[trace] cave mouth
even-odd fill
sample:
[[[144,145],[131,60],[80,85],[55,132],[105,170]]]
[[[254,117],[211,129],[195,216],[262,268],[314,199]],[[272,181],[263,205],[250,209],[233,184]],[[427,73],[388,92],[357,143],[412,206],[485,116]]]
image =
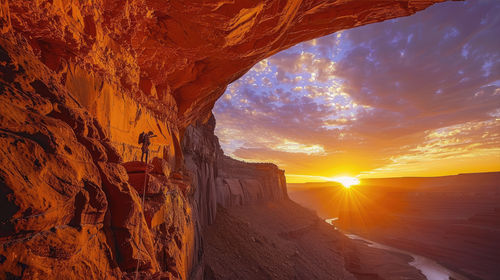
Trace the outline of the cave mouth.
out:
[[[237,81],[233,82],[217,102],[213,111],[217,120],[216,133],[226,154],[241,160],[258,162],[271,161],[286,170],[288,182],[324,181],[340,176],[377,177],[433,176],[482,171],[495,171],[500,140],[499,136],[487,137],[493,131],[500,131],[499,122],[500,72],[498,68],[498,51],[500,44],[494,25],[499,19],[491,13],[499,8],[492,0],[479,3],[442,3],[410,16],[342,31],[298,44],[261,61]]]

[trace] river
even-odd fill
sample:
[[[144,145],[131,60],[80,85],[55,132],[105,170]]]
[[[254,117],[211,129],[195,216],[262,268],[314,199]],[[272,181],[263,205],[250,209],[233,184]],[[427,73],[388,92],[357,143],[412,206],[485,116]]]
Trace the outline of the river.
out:
[[[461,275],[446,268],[433,260],[414,253],[379,243],[369,240],[353,234],[343,233],[348,237],[352,239],[362,240],[362,241],[366,242],[368,246],[389,251],[410,255],[414,260],[408,263],[413,266],[419,270],[425,275],[428,280],[447,280],[451,279],[462,280],[470,280],[462,275]],[[324,220],[335,227],[334,223],[338,218],[332,218]]]

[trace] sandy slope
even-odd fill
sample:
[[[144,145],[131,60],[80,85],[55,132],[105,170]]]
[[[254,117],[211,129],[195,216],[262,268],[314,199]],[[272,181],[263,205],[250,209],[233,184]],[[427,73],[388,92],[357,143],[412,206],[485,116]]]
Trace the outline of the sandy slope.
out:
[[[219,208],[215,224],[207,227],[204,247],[206,264],[205,271],[205,279],[395,279],[425,279],[419,271],[407,264],[411,257],[386,252],[381,250],[370,248],[361,242],[350,240],[320,219],[315,214],[291,201],[283,201],[229,209]]]

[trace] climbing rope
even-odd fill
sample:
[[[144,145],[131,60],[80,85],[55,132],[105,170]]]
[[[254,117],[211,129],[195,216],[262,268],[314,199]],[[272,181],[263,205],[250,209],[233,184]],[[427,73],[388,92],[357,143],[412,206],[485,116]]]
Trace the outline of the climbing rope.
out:
[[[144,179],[143,188],[143,194],[141,204],[141,206],[144,218],[145,218],[144,211],[145,198],[147,183],[147,179],[149,172],[149,164],[150,163],[146,162],[146,167]],[[138,274],[139,265],[140,261],[140,258],[138,258],[136,268],[135,274],[135,278],[133,279],[137,280]],[[139,237],[143,237],[142,236],[142,221],[139,224]],[[141,238],[141,240],[140,242],[142,246],[144,246],[143,239]]]
[[[146,162],[146,166],[145,175],[143,186],[143,193],[142,197],[141,206],[143,211],[143,215],[145,218],[144,212],[145,198],[147,183],[147,178],[149,174],[150,168],[149,163]],[[138,258],[137,262],[134,280],[138,280],[138,272],[140,261]],[[139,236],[142,236],[142,222],[140,222],[139,227]],[[178,192],[175,190],[170,190],[165,193],[165,195],[167,195]],[[144,253],[149,253],[146,251],[142,250],[142,248],[140,248],[138,244],[134,244],[138,247],[138,250]],[[144,247],[144,243],[142,238],[140,239],[140,244]],[[156,244],[156,241],[153,247],[154,248]]]

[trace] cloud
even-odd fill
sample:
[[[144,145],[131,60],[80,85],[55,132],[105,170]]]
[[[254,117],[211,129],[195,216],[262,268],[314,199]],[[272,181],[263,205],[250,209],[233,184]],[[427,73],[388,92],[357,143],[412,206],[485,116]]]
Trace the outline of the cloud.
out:
[[[331,177],[341,173],[380,175],[415,174],[428,175],[431,166],[437,172],[453,172],[443,166],[452,166],[455,172],[466,172],[474,162],[472,155],[486,163],[481,165],[484,170],[498,169],[500,139],[490,131],[499,129],[497,121],[500,114],[500,17],[500,6],[495,0],[442,3],[413,16],[348,30],[303,43],[275,55],[259,63],[242,78],[229,86],[226,94],[230,96],[219,99],[214,109],[217,122],[216,132],[226,153],[243,159],[264,161],[270,159],[286,168],[287,172],[299,175]],[[430,159],[441,162],[441,167],[428,164]],[[461,165],[443,163],[460,158]]]
[[[276,67],[278,81],[290,83],[296,83],[297,79],[291,79],[290,76],[302,73],[308,76],[310,82],[317,80],[321,82],[326,82],[331,78],[334,71],[335,65],[333,61],[326,57],[320,57],[314,53],[301,51],[300,53],[290,52],[283,52],[273,56],[268,59],[270,63]],[[301,75],[299,79],[303,78]]]
[[[364,173],[363,177],[380,177],[391,176],[402,173],[410,176],[414,176],[422,171],[427,171],[428,175],[438,176],[446,169],[449,173],[455,173],[454,169],[460,164],[466,162],[469,166],[470,172],[476,172],[493,171],[487,169],[491,165],[496,166],[500,166],[500,119],[477,122],[470,122],[437,129],[426,132],[425,140],[420,144],[403,154],[395,155],[390,158],[390,163]],[[489,162],[485,162],[483,158],[491,158]],[[435,168],[438,172],[428,172]]]
[[[315,144],[313,145],[307,145],[288,140],[289,139],[284,139],[281,143],[271,148],[274,150],[281,151],[289,153],[294,153],[305,154],[310,155],[325,154],[325,151],[323,146]]]

